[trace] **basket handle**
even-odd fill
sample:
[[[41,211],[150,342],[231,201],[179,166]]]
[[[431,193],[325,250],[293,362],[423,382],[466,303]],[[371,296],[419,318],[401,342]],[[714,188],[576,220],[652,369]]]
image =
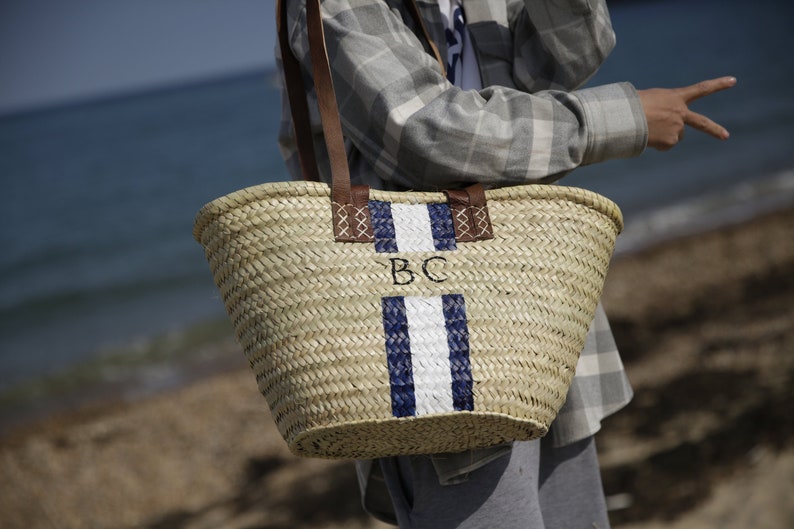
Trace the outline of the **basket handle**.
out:
[[[332,179],[331,194],[334,236],[337,242],[372,242],[374,238],[368,205],[369,186],[352,186],[340,119],[326,46],[320,6],[320,0],[306,0],[307,24],[311,64],[322,127],[331,168]],[[299,62],[290,48],[287,24],[286,0],[278,0],[276,18],[283,66],[289,102],[295,130],[299,159],[304,178],[311,181],[320,181],[310,126],[305,86]],[[493,237],[484,191],[480,184],[475,184],[464,190],[446,191],[451,209],[457,241],[464,242]],[[423,22],[415,0],[406,0],[409,10],[445,75],[444,63]]]

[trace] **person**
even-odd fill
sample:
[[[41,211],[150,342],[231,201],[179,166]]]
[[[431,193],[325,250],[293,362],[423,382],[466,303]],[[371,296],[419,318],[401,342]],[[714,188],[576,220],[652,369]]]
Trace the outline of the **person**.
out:
[[[329,0],[322,2],[325,35],[353,183],[389,190],[438,190],[478,182],[488,187],[555,182],[577,167],[616,158],[639,156],[647,146],[665,151],[679,143],[687,125],[719,139],[728,139],[727,129],[689,108],[690,102],[735,85],[734,77],[722,77],[679,88],[639,90],[627,82],[580,88],[595,72],[616,44],[605,0],[422,0],[417,5],[426,31],[448,64],[440,69],[407,2],[412,0]],[[404,528],[605,528],[609,525],[593,437],[602,419],[626,405],[632,396],[603,308],[599,305],[563,409],[543,439],[452,454],[432,454],[356,462],[363,504],[369,513]],[[304,0],[287,2],[288,41],[306,76],[311,77]],[[293,179],[302,179],[286,96],[278,144]],[[321,180],[330,182],[330,171],[316,112],[312,114],[313,130]],[[317,104],[310,89],[310,106]]]

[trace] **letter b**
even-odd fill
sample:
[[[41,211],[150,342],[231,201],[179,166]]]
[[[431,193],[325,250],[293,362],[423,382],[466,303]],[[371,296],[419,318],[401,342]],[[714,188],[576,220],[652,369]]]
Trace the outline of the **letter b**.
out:
[[[402,258],[390,258],[391,264],[391,270],[393,281],[393,285],[407,285],[412,283],[415,278],[414,272],[408,267],[409,261]]]

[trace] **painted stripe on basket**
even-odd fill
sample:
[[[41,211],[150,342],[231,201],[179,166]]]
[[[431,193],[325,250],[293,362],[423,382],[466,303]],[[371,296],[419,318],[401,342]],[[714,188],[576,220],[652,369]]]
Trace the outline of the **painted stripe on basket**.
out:
[[[385,341],[390,381],[390,392],[393,415],[397,417],[413,416],[416,412],[416,403],[414,393],[414,385],[410,346],[410,340],[406,315],[406,310],[403,297],[382,297],[383,322],[385,333]]]
[[[429,213],[426,204],[400,204],[392,203],[391,208],[395,234],[398,250],[404,252],[435,251]]]
[[[447,333],[450,369],[452,380],[453,406],[456,411],[473,411],[473,382],[469,354],[469,338],[465,302],[463,295],[459,294],[442,295],[444,316]]]
[[[454,410],[446,327],[441,297],[404,297],[406,313],[409,328],[411,356],[416,400],[416,415],[423,415],[435,413],[442,413]]]
[[[468,332],[464,299],[462,295],[455,294],[434,297],[400,296],[382,298],[385,341],[390,380],[393,416],[400,417],[467,410],[473,410],[473,384],[469,359]]]
[[[456,242],[451,212],[448,204],[444,203],[427,204],[430,219],[434,242],[435,249],[439,251],[449,251],[456,250]]]
[[[450,209],[447,203],[427,204],[400,204],[371,200],[369,206],[372,223],[376,252],[381,253],[432,251],[446,251],[457,250]]]
[[[397,244],[392,216],[391,203],[383,201],[370,200],[368,204],[370,210],[370,214],[373,231],[375,248],[376,252],[381,253],[394,253],[398,251]]]

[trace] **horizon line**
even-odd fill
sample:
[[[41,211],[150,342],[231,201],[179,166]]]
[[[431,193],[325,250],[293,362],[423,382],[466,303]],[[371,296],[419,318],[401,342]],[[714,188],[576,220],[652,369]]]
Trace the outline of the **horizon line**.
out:
[[[98,92],[94,94],[79,95],[55,100],[4,107],[0,106],[0,120],[8,119],[77,107],[105,103],[113,101],[181,90],[188,88],[219,83],[261,75],[267,79],[276,74],[276,65],[264,65],[259,67],[243,69],[222,73],[194,76],[168,81],[153,82],[127,88]]]

